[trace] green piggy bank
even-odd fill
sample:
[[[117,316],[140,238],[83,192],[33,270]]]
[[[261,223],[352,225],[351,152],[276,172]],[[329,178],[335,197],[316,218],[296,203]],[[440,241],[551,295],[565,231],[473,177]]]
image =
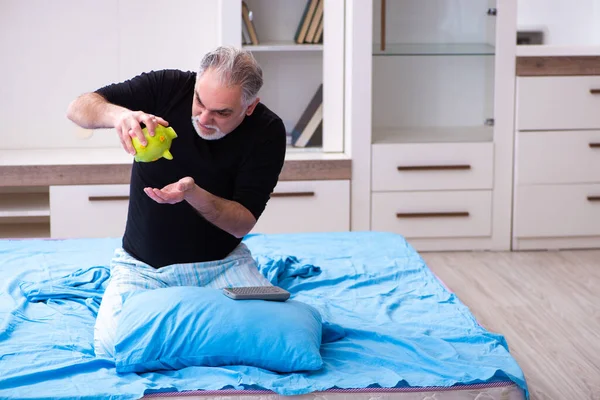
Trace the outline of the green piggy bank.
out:
[[[173,159],[170,149],[173,139],[177,138],[177,135],[172,127],[165,127],[161,125],[157,125],[154,136],[150,136],[146,127],[142,129],[142,131],[147,141],[147,146],[142,145],[137,137],[132,137],[132,143],[136,151],[134,158],[136,162],[152,162],[157,160],[162,157],[169,160]]]

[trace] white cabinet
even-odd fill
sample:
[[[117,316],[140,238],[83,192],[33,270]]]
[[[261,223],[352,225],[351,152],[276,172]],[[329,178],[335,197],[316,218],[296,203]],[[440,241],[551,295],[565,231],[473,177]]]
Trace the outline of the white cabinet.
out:
[[[356,0],[347,2],[348,48],[352,49],[347,65],[348,125],[352,140],[353,174],[353,228],[391,231],[406,236],[417,250],[510,249],[514,88],[514,75],[516,23],[516,1],[410,0],[362,2]],[[370,133],[368,143],[364,138],[366,124]],[[360,209],[367,205],[368,215]]]
[[[514,250],[537,249],[600,247],[600,118],[597,110],[600,105],[600,96],[594,91],[600,87],[600,76],[548,76],[544,77],[518,77],[517,82],[517,124],[515,154],[515,174],[513,231],[513,246]]]
[[[50,222],[52,238],[80,238],[103,237],[119,237],[123,235],[126,226],[129,197],[129,185],[74,185],[70,186],[50,186]]]
[[[350,201],[350,184],[348,180],[325,180],[321,181],[282,181],[278,183],[266,208],[252,233],[278,233],[348,231],[350,227],[349,215]],[[127,218],[129,195],[129,185],[71,185],[50,187],[49,208],[45,215],[50,215],[51,238],[110,237],[119,237],[123,235]]]
[[[346,180],[326,180],[324,181],[284,181],[278,183],[265,210],[253,230],[254,233],[282,233],[305,232],[325,232],[348,231],[350,227],[350,182]]]

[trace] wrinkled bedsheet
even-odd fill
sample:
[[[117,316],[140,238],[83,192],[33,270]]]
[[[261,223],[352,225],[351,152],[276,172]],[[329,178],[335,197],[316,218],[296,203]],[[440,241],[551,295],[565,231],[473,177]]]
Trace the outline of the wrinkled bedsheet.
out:
[[[319,310],[325,322],[344,331],[335,340],[321,344],[324,368],[315,372],[281,374],[249,366],[191,367],[175,371],[117,374],[113,363],[93,357],[93,329],[95,317],[110,274],[109,261],[121,239],[21,240],[0,240],[0,399],[137,399],[148,393],[192,390],[241,389],[267,389],[283,395],[301,394],[334,388],[400,387],[437,387],[506,381],[513,381],[528,394],[524,374],[510,353],[503,336],[488,331],[479,325],[466,306],[437,279],[414,249],[399,235],[374,232],[344,232],[271,235],[249,235],[244,240],[258,262],[260,270],[272,283],[290,291],[293,299],[312,305]]]

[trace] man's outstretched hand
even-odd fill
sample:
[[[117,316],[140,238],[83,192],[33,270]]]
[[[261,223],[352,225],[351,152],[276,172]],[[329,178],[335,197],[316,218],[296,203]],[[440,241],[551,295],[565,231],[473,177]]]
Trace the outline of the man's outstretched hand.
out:
[[[192,177],[185,177],[174,183],[172,183],[160,189],[145,187],[144,191],[148,196],[158,203],[163,204],[175,204],[185,200],[186,194],[192,191],[195,187],[195,183]]]

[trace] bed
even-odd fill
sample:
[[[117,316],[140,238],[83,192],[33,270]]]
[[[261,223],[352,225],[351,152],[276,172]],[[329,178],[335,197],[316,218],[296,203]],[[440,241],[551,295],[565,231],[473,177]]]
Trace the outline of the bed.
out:
[[[524,374],[511,354],[503,336],[486,330],[478,323],[469,310],[429,269],[421,257],[401,235],[381,232],[331,232],[266,235],[253,234],[243,238],[259,265],[261,273],[273,283],[287,289],[294,300],[316,307],[325,322],[342,330],[338,339],[320,345],[324,365],[319,371],[282,373],[241,365],[217,367],[190,367],[179,370],[118,374],[110,361],[95,358],[93,350],[93,324],[110,271],[108,265],[115,248],[121,244],[119,238],[53,240],[45,239],[0,240],[0,399],[103,399],[174,398],[266,400],[292,395],[302,399],[334,400],[443,399],[492,399],[513,400],[529,398]]]

